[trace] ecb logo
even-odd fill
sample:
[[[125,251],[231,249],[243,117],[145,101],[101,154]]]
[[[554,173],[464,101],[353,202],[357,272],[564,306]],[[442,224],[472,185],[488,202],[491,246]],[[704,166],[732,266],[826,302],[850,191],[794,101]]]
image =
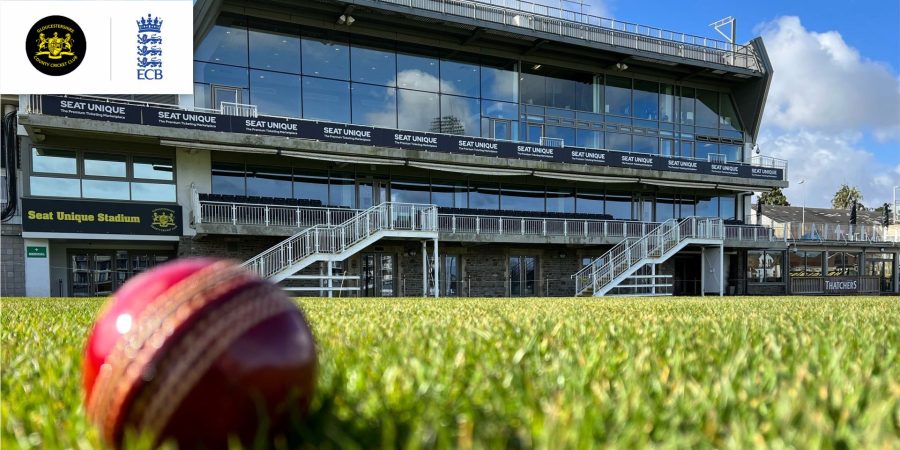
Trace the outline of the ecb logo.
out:
[[[163,22],[158,17],[154,18],[149,13],[146,18],[142,18],[136,22],[138,27],[137,42],[137,80],[159,80],[163,79],[162,61],[162,42],[161,29]]]

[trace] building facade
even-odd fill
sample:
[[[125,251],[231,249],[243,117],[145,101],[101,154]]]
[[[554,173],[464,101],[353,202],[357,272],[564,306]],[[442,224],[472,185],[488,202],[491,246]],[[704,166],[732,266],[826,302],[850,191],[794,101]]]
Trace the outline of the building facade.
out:
[[[29,96],[3,98],[17,113],[18,155],[16,216],[4,224],[3,274],[13,281],[3,295],[106,296],[132,276],[156,264],[181,256],[210,255],[236,258],[297,292],[315,295],[565,296],[593,294],[755,294],[791,292],[771,260],[795,247],[776,227],[753,224],[751,193],[787,186],[788,163],[759,155],[755,142],[772,72],[761,38],[739,45],[525,4],[518,9],[479,2],[393,0],[261,2],[199,1],[195,4],[194,95],[149,97]],[[882,234],[869,239],[884,260],[895,258],[899,248]]]

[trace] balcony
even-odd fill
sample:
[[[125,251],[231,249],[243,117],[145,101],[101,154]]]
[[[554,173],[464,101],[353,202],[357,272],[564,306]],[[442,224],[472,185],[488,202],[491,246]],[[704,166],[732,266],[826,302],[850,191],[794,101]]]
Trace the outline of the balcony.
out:
[[[368,0],[363,3],[397,11],[399,7],[501,25],[508,30],[522,29],[567,38],[654,54],[744,69],[759,73],[765,72],[761,58],[751,44],[738,44],[600,17],[559,7],[549,6],[524,0],[489,0],[479,1],[457,0]]]

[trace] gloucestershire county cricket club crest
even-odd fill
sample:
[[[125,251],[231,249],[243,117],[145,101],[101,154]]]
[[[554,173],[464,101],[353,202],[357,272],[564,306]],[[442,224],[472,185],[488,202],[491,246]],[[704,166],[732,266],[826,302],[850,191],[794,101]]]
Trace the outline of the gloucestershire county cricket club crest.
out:
[[[62,16],[48,16],[35,23],[30,29],[26,42],[26,52],[32,65],[42,73],[53,76],[61,76],[72,72],[80,65],[86,54],[86,41],[85,36],[79,25],[69,18]]]
[[[157,231],[169,232],[177,229],[177,225],[175,222],[175,213],[173,210],[166,208],[160,208],[152,210],[153,218],[150,227]]]
[[[154,17],[149,13],[146,18],[142,18],[136,21],[138,27],[137,42],[137,80],[159,80],[163,79],[163,65],[162,61],[163,49],[162,51],[163,42],[161,28],[164,22],[158,17]]]

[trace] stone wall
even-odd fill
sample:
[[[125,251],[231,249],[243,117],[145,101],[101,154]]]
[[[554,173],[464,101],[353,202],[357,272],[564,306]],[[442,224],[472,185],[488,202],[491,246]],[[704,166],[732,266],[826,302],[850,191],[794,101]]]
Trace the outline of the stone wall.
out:
[[[0,276],[0,296],[25,296],[25,278],[24,241],[21,235],[21,225],[15,225],[3,224],[0,233],[0,261],[2,261],[2,276]]]

